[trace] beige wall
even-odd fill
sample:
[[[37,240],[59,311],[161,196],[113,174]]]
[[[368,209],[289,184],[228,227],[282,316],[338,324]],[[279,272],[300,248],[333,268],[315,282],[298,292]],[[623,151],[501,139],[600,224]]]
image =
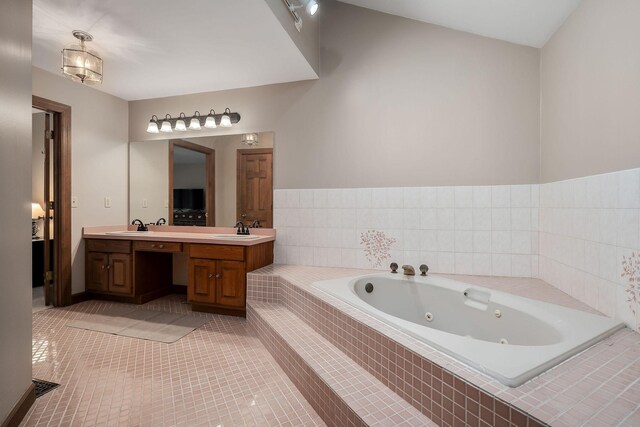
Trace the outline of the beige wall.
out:
[[[636,0],[585,0],[541,51],[541,182],[548,182],[632,168],[640,166],[640,3]]]
[[[312,17],[307,14],[304,10],[299,10],[298,12],[302,19],[303,23],[302,31],[298,32],[295,26],[293,18],[282,0],[265,0],[267,4],[289,36],[301,53],[315,72],[319,74],[319,41],[318,20],[321,14],[321,9]]]
[[[145,132],[151,114],[205,111],[227,107],[242,114],[242,121],[229,132],[237,133],[274,130],[278,138],[275,150],[275,188],[292,188],[512,184],[537,182],[539,171],[539,50],[464,33],[331,1],[325,1],[320,26],[321,80],[130,102],[129,140],[136,141],[163,138]],[[198,135],[224,134],[219,130]]]
[[[81,238],[83,226],[112,225],[127,223],[128,214],[128,139],[127,135],[128,103],[121,99],[34,67],[32,70],[33,94],[72,106],[71,126],[72,130],[72,194],[78,198],[78,208],[72,209],[72,293],[84,292],[84,245]],[[104,200],[107,196],[111,198],[112,208],[105,208]]]
[[[0,304],[0,424],[4,424],[10,412],[31,385],[31,239],[30,235],[31,199],[31,40],[32,2],[20,0],[3,0],[0,16],[0,181],[0,198],[2,205],[0,251],[0,288],[2,293]]]
[[[129,222],[139,219],[146,223],[155,222],[160,218],[164,218],[169,223],[168,202],[168,140],[151,143],[145,142],[131,142],[129,148]],[[143,199],[146,199],[146,207],[143,206]]]

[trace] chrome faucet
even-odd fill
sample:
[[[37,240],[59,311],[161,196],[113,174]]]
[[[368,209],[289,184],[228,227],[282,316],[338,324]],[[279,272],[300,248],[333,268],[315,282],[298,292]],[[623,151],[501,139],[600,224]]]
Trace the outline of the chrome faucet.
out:
[[[403,274],[407,276],[415,276],[415,271],[413,266],[409,265],[404,265],[402,266],[403,272]]]
[[[138,231],[148,231],[148,229],[146,225],[139,219],[134,219],[131,224],[134,225],[138,224],[137,232]]]

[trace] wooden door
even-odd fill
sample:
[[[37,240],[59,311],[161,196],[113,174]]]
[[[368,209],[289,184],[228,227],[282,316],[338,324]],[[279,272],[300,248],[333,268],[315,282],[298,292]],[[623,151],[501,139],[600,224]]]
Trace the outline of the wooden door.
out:
[[[216,301],[216,261],[203,259],[190,259],[189,262],[188,300],[189,302],[214,304]]]
[[[108,255],[104,253],[93,252],[89,252],[86,262],[87,262],[86,271],[86,288],[90,290],[101,291],[108,291],[109,285],[109,271],[108,267],[109,263]]]
[[[217,271],[218,281],[216,291],[216,302],[221,305],[245,308],[245,266],[243,262],[231,261],[218,261]]]
[[[132,285],[131,262],[131,254],[119,254],[115,253],[109,255],[109,272],[110,276],[109,285],[109,291],[112,292],[126,294],[132,294],[133,289]]]
[[[52,274],[53,266],[51,262],[51,247],[50,242],[51,238],[50,219],[53,208],[51,201],[51,185],[52,181],[51,172],[51,143],[52,139],[51,126],[51,115],[45,112],[44,154],[44,183],[44,206],[42,206],[45,213],[43,220],[44,258],[43,273],[45,304],[47,306],[51,305],[53,301],[54,280],[55,276]]]
[[[272,163],[273,149],[250,149],[238,150],[237,161],[237,219],[242,218],[247,226],[255,220],[259,220],[262,226],[268,228],[273,228],[273,211],[272,207],[273,189],[273,167]]]

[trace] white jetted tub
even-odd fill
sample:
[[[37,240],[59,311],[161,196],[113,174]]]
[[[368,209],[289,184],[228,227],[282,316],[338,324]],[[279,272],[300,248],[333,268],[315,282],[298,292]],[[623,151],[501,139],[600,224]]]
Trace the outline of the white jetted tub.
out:
[[[625,326],[621,323],[609,318],[435,276],[405,276],[401,274],[387,273],[316,282],[313,286],[361,310],[496,379],[507,386],[516,387]]]

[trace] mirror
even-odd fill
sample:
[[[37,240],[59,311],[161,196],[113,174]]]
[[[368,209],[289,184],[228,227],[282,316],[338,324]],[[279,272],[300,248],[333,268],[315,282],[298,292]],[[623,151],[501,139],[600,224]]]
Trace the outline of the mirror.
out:
[[[249,226],[256,220],[264,227],[271,228],[273,224],[272,208],[273,192],[273,156],[274,132],[262,132],[255,134],[245,134],[175,139],[155,141],[133,142],[129,143],[130,171],[129,195],[129,222],[139,218],[145,223],[154,223],[164,217],[168,224],[190,226],[212,226],[233,227],[240,218]]]

